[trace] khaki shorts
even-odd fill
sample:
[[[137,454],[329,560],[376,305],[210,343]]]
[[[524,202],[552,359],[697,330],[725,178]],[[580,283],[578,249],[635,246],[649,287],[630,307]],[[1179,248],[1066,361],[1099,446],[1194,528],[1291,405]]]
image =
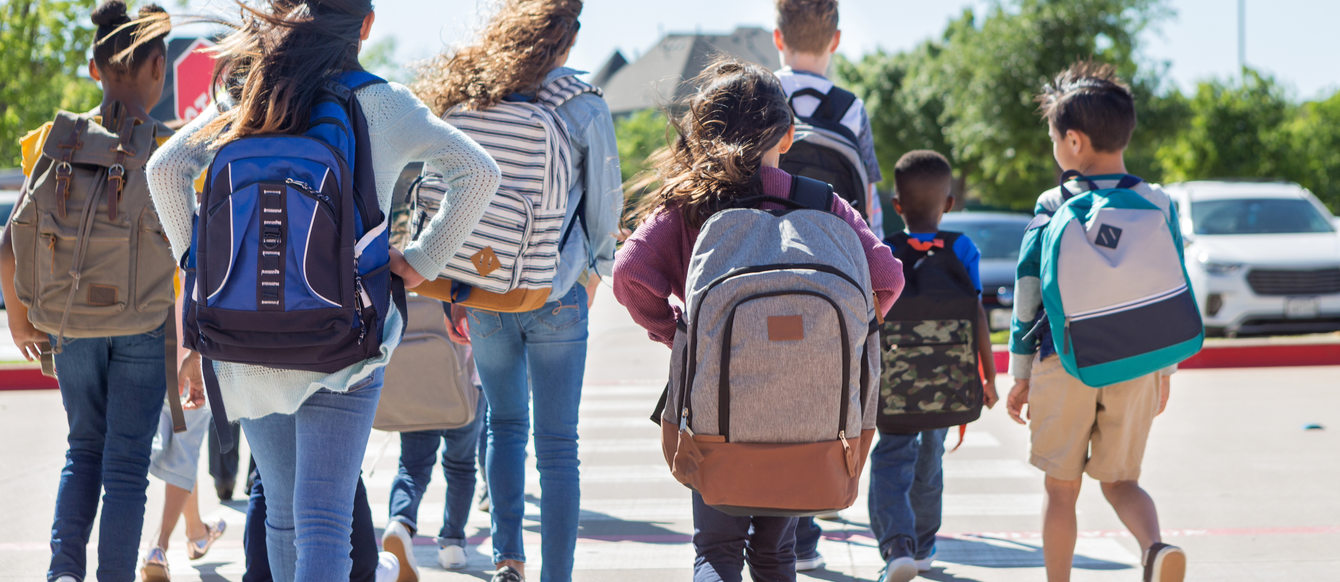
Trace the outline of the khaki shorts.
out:
[[[1085,473],[1102,482],[1137,480],[1152,422],[1157,412],[1159,397],[1159,372],[1098,389],[1087,386],[1064,370],[1057,356],[1034,362],[1030,383],[1029,402],[1031,441],[1031,463],[1054,479],[1077,480]]]

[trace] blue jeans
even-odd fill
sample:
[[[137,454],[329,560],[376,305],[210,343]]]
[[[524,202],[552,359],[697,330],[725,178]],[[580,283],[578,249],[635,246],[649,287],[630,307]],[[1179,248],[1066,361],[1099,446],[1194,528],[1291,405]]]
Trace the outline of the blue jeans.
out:
[[[257,419],[243,419],[242,423],[260,474],[264,477],[266,508],[266,543],[272,577],[279,582],[349,580],[352,567],[350,542],[357,482],[383,380],[383,369],[379,370],[346,393],[319,390],[305,401],[293,415],[273,414]]]
[[[245,572],[241,582],[273,582],[266,545],[266,521],[267,511],[263,483],[258,471],[253,473],[253,486],[250,494],[243,534]],[[351,541],[351,553],[352,569],[349,578],[351,582],[375,582],[379,556],[379,549],[363,479],[359,478],[355,494]]]
[[[50,540],[52,555],[47,576],[50,581],[67,574],[81,580],[87,577],[86,548],[103,494],[99,532],[97,580],[108,582],[133,581],[145,509],[151,446],[166,395],[164,329],[136,335],[65,340],[63,351],[54,357],[59,377],[59,387],[68,422],[66,462],[60,476]]]
[[[947,429],[941,428],[908,435],[881,433],[871,457],[869,508],[872,529],[879,543],[881,554],[885,560],[895,557],[927,558],[934,551],[935,537],[941,525],[943,482],[942,460]]]
[[[814,517],[803,517],[797,519],[795,553],[797,559],[809,559],[818,556],[817,546],[822,534],[822,529],[816,522]]]
[[[469,309],[469,330],[476,366],[489,407],[486,471],[491,503],[493,556],[495,563],[507,560],[525,561],[522,533],[524,503],[526,447],[533,407],[535,446],[540,482],[542,582],[568,582],[571,578],[578,526],[580,492],[577,447],[578,414],[587,348],[588,326],[587,293],[582,286],[576,285],[563,297],[531,312],[505,313]]]
[[[796,518],[786,517],[743,517],[727,515],[705,504],[700,494],[693,492],[693,514],[694,524],[693,545],[696,552],[693,582],[741,582],[744,564],[747,558],[752,579],[756,582],[792,582],[796,580],[794,551]]]
[[[392,482],[389,505],[390,517],[403,523],[412,532],[418,531],[417,518],[420,501],[431,480],[435,456],[442,443],[441,463],[446,481],[446,503],[442,525],[437,541],[440,546],[454,545],[465,547],[465,528],[471,508],[476,481],[476,460],[480,429],[486,409],[484,399],[480,397],[475,419],[468,425],[454,429],[405,432],[400,433],[401,448],[398,474]]]

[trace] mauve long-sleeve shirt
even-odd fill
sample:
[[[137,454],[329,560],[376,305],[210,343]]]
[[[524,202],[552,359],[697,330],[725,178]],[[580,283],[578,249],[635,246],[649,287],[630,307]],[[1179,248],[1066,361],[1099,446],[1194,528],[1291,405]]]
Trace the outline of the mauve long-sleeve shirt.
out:
[[[634,321],[646,329],[651,339],[668,346],[672,345],[678,316],[677,308],[668,301],[672,295],[683,303],[690,259],[699,231],[690,227],[679,210],[671,208],[658,211],[637,228],[617,253],[615,260],[613,290],[618,301],[628,309]],[[889,249],[851,206],[838,196],[834,196],[830,211],[851,225],[859,237],[868,261],[871,283],[877,299],[881,316],[891,308],[904,286],[902,266]],[[764,193],[781,198],[790,198],[791,175],[777,168],[764,167],[761,172]]]

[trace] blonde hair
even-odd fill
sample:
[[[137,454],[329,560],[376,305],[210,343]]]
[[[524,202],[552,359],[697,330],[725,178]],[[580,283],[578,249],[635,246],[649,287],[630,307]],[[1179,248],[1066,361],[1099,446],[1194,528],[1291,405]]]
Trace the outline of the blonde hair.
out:
[[[444,52],[421,67],[418,78],[411,88],[439,116],[458,104],[470,109],[482,109],[495,105],[513,93],[533,93],[539,89],[545,77],[573,45],[580,25],[578,19],[583,7],[582,0],[507,0],[490,19],[475,43],[452,52]]]

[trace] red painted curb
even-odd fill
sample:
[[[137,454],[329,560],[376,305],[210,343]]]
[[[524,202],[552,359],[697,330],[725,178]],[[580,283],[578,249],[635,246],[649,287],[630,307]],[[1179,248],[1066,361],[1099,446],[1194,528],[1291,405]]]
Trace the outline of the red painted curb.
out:
[[[1340,340],[1240,339],[1229,340],[1217,339],[1208,341],[1200,352],[1180,364],[1179,369],[1240,368],[1340,365]],[[1008,372],[1009,353],[1006,347],[997,346],[993,353],[998,373],[1004,374]]]
[[[39,366],[16,365],[0,367],[0,391],[9,390],[54,389],[59,388],[56,379],[43,375]]]

